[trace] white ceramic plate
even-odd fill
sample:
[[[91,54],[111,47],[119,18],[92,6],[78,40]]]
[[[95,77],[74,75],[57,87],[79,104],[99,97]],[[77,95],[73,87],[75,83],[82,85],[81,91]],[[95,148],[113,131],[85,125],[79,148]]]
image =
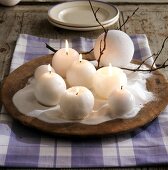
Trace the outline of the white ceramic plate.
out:
[[[65,29],[79,31],[89,31],[101,29],[103,28],[101,26],[97,26],[93,27],[95,26],[91,27],[78,27],[70,26],[62,25],[52,21],[49,17],[48,20],[52,25],[53,25],[57,27],[59,27]],[[110,26],[114,24],[116,22],[117,22],[118,19],[117,19],[112,22],[102,26],[106,27],[105,28]]]
[[[92,11],[88,1],[74,1],[72,2],[68,2],[57,5],[51,8],[48,12],[48,17],[49,17],[51,21],[55,22],[55,23],[67,26],[82,27],[94,27],[99,26],[99,25],[95,19],[95,18]],[[99,8],[99,11],[97,12],[97,16],[99,20],[103,25],[106,24],[113,22],[114,20],[118,20],[119,16],[119,10],[115,7],[111,5],[109,5],[105,3],[93,1],[92,4],[95,11]]]

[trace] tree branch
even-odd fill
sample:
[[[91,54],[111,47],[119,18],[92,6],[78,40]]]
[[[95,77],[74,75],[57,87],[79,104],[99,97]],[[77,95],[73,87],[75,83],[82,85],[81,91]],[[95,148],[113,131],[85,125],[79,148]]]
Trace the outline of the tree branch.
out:
[[[103,28],[104,32],[108,32],[107,31],[103,25],[101,23],[97,17],[97,13],[99,9],[99,7],[95,12],[92,5],[91,0],[89,0],[89,3],[94,16],[99,25]]]
[[[137,8],[133,11],[133,12],[131,16],[127,16],[127,18],[124,22],[118,29],[118,30],[122,30],[121,29],[129,20],[130,19],[134,16],[137,11],[138,11],[139,7]]]
[[[85,52],[81,52],[81,54],[87,54],[91,53],[94,49],[93,47],[90,51]]]
[[[56,50],[52,47],[47,44],[48,43],[45,43],[46,47],[47,48],[53,52],[54,52],[54,53],[58,51],[59,50]]]
[[[121,69],[135,72],[138,71],[145,71],[149,71],[149,72],[158,70],[164,68],[168,67],[168,64],[164,64],[163,66],[163,63],[160,67],[154,68],[150,69],[152,68],[148,69],[138,69],[137,71],[137,68],[135,69],[127,68],[121,67]]]
[[[103,55],[106,48],[106,40],[108,31],[108,29],[106,33],[105,31],[104,34],[103,43],[104,41],[103,45],[103,49],[102,46],[102,39],[100,42],[100,53],[99,57],[97,61],[98,61],[98,65],[97,68],[100,68],[100,63],[102,55]]]
[[[152,55],[148,57],[144,60],[142,62],[137,68],[137,70],[140,69],[141,66],[149,59],[156,55],[158,55],[154,53],[153,55],[152,53]]]
[[[106,48],[106,41],[108,30],[109,29],[105,29],[105,28],[101,23],[97,17],[97,12],[99,11],[99,7],[95,12],[92,5],[91,0],[89,0],[89,3],[92,11],[95,18],[95,19],[102,28],[104,31],[104,36],[103,40],[104,44],[103,42],[103,48],[102,45],[102,39],[100,42],[100,54],[98,60],[98,64],[97,68],[101,67],[100,66],[100,64],[101,58]]]
[[[161,48],[158,52],[156,57],[153,62],[151,66],[152,69],[153,67],[156,62],[156,61],[160,55],[164,48],[166,40],[168,39],[168,37],[166,37],[163,42]]]
[[[120,69],[132,71],[135,71],[133,72],[140,71],[156,71],[156,70],[168,67],[168,64],[165,64],[168,62],[168,58],[158,67],[155,68],[153,67],[156,62],[156,61],[159,57],[165,46],[165,44],[168,38],[168,35],[164,40],[162,44],[161,49],[156,53],[155,53],[148,57],[144,60],[142,61],[138,67],[134,69],[128,68],[124,68],[124,67]],[[88,0],[92,11],[95,18],[98,23],[102,28],[104,31],[104,36],[102,40],[100,42],[100,53],[99,57],[97,61],[98,61],[98,65],[97,69],[100,68],[100,61],[103,54],[106,48],[106,41],[107,37],[108,29],[105,29],[105,28],[101,23],[97,17],[97,12],[99,11],[99,7],[95,12],[92,5],[91,0]],[[153,62],[150,69],[140,69],[143,64],[149,59],[154,56],[156,56],[156,57]],[[124,23],[118,28],[118,30],[122,30],[121,29],[128,21],[131,17],[133,17],[139,8],[139,7],[135,9],[131,16],[128,16]],[[54,52],[58,51],[56,50],[47,44],[45,43],[47,48]],[[82,54],[88,54],[94,50],[92,48],[90,51],[86,52],[82,52]]]

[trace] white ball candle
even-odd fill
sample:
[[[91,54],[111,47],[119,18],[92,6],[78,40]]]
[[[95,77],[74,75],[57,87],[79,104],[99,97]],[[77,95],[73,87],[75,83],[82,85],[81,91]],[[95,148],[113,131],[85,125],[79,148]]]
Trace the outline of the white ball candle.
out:
[[[34,73],[34,76],[37,81],[43,74],[48,72],[48,67],[51,67],[51,72],[55,72],[55,71],[51,66],[47,65],[42,65],[38,67],[37,67]]]
[[[68,70],[66,75],[66,79],[69,85],[72,86],[84,86],[88,88],[91,88],[92,87],[93,79],[94,74],[95,76],[96,71],[95,67],[90,62],[86,60],[84,60],[82,59],[82,55],[80,54],[79,60],[74,61],[70,68]]]
[[[121,87],[121,88],[116,90],[112,92],[108,99],[109,108],[112,112],[113,113],[118,114],[118,115],[126,113],[130,111],[134,108],[135,103],[135,99],[132,93],[126,89]]]
[[[60,75],[65,78],[67,70],[68,70],[72,63],[76,60],[78,60],[79,56],[79,53],[75,50],[71,48],[68,47],[68,43],[66,40],[66,48],[63,48],[57,51],[54,55],[52,61],[52,65],[56,72]]]
[[[134,45],[130,37],[124,32],[117,30],[111,30],[109,31],[108,31],[106,39],[106,47],[101,58],[100,63],[103,66],[108,66],[110,62],[113,66],[119,67],[122,67],[128,65],[132,59],[133,58],[134,50]],[[102,40],[102,44],[101,45],[103,48],[104,44],[104,33],[97,38],[94,48],[94,54],[97,61],[100,55],[100,44]]]
[[[93,88],[95,92],[98,96],[102,98],[107,99],[112,91],[117,89],[121,87],[121,86],[125,86],[127,83],[127,79],[126,75],[121,69],[116,67],[112,67],[110,64],[108,67],[103,67],[97,70],[93,80]]]
[[[66,85],[62,77],[57,74],[50,71],[49,72],[42,75],[37,81],[35,85],[34,93],[37,100],[40,103],[47,106],[52,106],[57,105],[61,97],[65,91],[66,89]]]
[[[79,120],[85,118],[90,112],[91,114],[94,104],[94,97],[91,91],[85,87],[81,86],[75,86],[68,89],[67,89],[63,96],[61,97],[60,104],[60,108],[63,113],[63,115],[66,119],[75,120]]]

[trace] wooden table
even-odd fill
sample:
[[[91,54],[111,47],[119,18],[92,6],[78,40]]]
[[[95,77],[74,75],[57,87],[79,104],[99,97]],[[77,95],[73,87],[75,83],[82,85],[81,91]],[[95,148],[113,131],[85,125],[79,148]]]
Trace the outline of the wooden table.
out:
[[[47,21],[47,12],[49,8],[54,4],[50,3],[28,3],[23,2],[18,5],[14,7],[9,8],[0,6],[0,80],[3,81],[4,77],[8,75],[10,63],[13,52],[18,35],[22,33],[49,38],[68,38],[82,36],[92,38],[96,38],[102,31],[79,32],[60,29],[53,26]],[[120,21],[121,24],[126,19],[128,15],[131,15],[134,10],[138,7],[140,8],[136,13],[132,19],[127,23],[123,29],[126,33],[131,34],[137,34],[141,33],[147,35],[152,52],[157,52],[161,48],[161,44],[168,34],[168,3],[156,4],[142,4],[138,3],[134,4],[130,3],[129,4],[123,3],[125,4],[119,3],[121,4],[114,4],[121,10]],[[163,63],[168,56],[168,41],[165,48],[157,61],[157,65]],[[162,71],[168,79],[168,68]],[[154,168],[149,168],[150,169],[166,169],[166,167]],[[134,169],[146,169],[148,168],[131,168]],[[115,169],[120,169],[118,168],[112,168]],[[128,169],[127,167],[123,169]]]

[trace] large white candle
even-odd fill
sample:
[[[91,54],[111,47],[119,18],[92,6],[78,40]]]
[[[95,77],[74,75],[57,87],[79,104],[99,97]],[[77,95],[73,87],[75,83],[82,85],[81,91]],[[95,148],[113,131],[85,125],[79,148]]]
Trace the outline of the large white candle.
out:
[[[93,80],[93,87],[95,92],[98,96],[102,98],[107,99],[112,91],[117,89],[121,87],[121,86],[125,86],[127,83],[127,79],[126,75],[121,69],[116,67],[112,67],[110,64],[108,67],[103,67],[97,70]]]
[[[62,110],[63,114],[63,116],[67,119],[77,120],[85,118],[90,112],[91,114],[94,104],[94,97],[91,91],[85,87],[81,86],[75,86],[66,90],[66,91],[62,97],[61,96],[60,105],[60,109]]]
[[[74,61],[70,68],[68,70],[66,75],[66,79],[69,85],[72,86],[84,86],[88,88],[91,88],[92,87],[93,77],[95,75],[96,71],[95,67],[90,62],[86,60],[82,59],[82,55],[80,54],[79,60]]]
[[[109,107],[112,112],[113,113],[118,114],[118,115],[126,113],[132,110],[135,104],[135,99],[132,93],[126,89],[122,87],[121,88],[113,91],[110,95],[108,99],[108,101]]]
[[[51,68],[50,68],[48,73],[43,74],[36,82],[34,92],[36,98],[38,102],[44,105],[48,106],[52,106],[57,105],[60,99],[60,98],[65,91],[66,89],[66,85],[62,77],[57,74],[53,72],[51,72]]]
[[[71,48],[68,47],[68,42],[66,39],[66,48],[63,48],[57,51],[54,55],[52,61],[52,65],[56,72],[60,75],[65,78],[67,70],[68,70],[72,63],[76,60],[78,60],[79,56],[79,53],[75,50]]]
[[[131,39],[126,33],[119,30],[109,30],[107,34],[106,41],[106,47],[101,58],[100,63],[103,66],[108,66],[110,62],[113,66],[120,67],[126,66],[129,64],[133,57],[134,51],[134,45]],[[97,61],[100,55],[100,46],[104,47],[104,33],[97,38],[97,39],[95,43],[94,50],[94,54]]]

